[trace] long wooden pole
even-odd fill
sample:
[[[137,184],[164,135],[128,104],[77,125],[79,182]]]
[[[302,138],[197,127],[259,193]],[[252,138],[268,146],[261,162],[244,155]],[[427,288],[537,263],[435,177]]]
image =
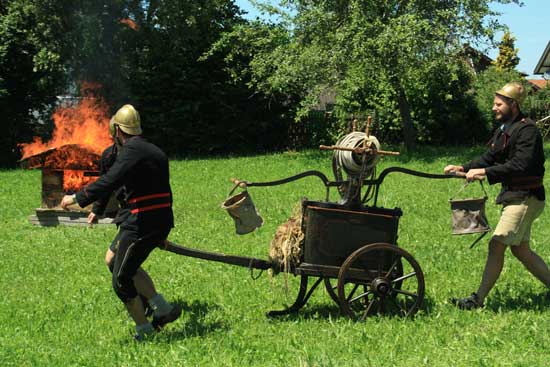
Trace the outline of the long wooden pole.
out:
[[[389,155],[396,156],[401,154],[399,152],[389,151],[379,150],[368,148],[359,147],[353,148],[337,146],[331,145],[333,146],[329,146],[321,145],[319,147],[320,150],[335,150],[350,151],[358,154],[362,154],[365,152],[373,154]]]

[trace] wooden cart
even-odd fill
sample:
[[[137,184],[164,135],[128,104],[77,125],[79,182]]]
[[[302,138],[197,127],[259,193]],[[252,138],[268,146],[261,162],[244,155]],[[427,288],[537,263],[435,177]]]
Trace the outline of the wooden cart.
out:
[[[371,314],[388,314],[406,317],[414,315],[423,303],[425,288],[424,277],[421,267],[411,254],[398,245],[398,226],[402,211],[398,208],[389,209],[376,206],[380,185],[389,173],[398,172],[428,178],[449,178],[454,176],[429,174],[396,167],[386,168],[376,179],[360,181],[359,185],[367,185],[373,188],[374,205],[366,207],[356,200],[346,200],[342,203],[329,202],[329,189],[346,185],[348,181],[329,181],[325,175],[318,171],[308,171],[282,180],[267,182],[254,182],[237,181],[249,187],[280,185],[306,177],[315,176],[321,179],[326,188],[327,196],[325,201],[306,201],[302,202],[304,241],[301,262],[287,271],[301,278],[297,298],[291,306],[283,310],[268,312],[269,316],[282,315],[298,311],[305,305],[319,285],[323,284],[331,298],[338,304],[343,313],[354,319],[364,319]],[[251,268],[264,270],[276,266],[269,261],[253,258],[212,253],[188,248],[169,242],[166,250],[182,255]],[[315,279],[310,286],[310,278]]]

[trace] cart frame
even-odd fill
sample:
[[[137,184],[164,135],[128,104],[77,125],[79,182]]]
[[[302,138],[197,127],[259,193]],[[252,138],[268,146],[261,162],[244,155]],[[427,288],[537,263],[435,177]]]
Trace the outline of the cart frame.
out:
[[[371,185],[375,188],[373,206],[363,206],[356,203],[344,205],[329,201],[330,188],[347,184],[349,181],[330,181],[322,172],[314,170],[308,171],[280,180],[265,182],[238,181],[248,187],[265,187],[285,184],[307,177],[314,176],[320,178],[326,189],[325,202],[307,201],[303,202],[303,228],[305,236],[304,252],[301,263],[286,270],[292,274],[300,277],[300,285],[295,302],[285,309],[267,312],[268,316],[278,316],[296,312],[305,306],[317,287],[323,282],[330,296],[339,306],[343,313],[355,319],[364,319],[371,314],[386,314],[390,305],[392,312],[404,317],[409,317],[415,314],[421,306],[424,298],[424,275],[419,265],[412,255],[397,245],[398,220],[402,213],[400,208],[389,209],[377,207],[380,187],[387,175],[396,172],[431,179],[447,179],[459,176],[451,175],[430,174],[399,167],[388,167],[375,179],[361,181],[361,185]],[[210,252],[188,248],[166,240],[165,249],[176,254],[234,265],[253,269],[266,270],[275,266],[272,262],[261,259]],[[318,233],[324,222],[328,224],[329,229],[344,230],[349,227],[354,220],[360,223],[353,228],[368,227],[371,220],[376,221],[378,226],[375,238],[355,239],[342,247],[338,240],[326,244],[323,235]],[[321,257],[312,255],[321,245],[327,250]],[[413,284],[414,290],[405,289],[403,285],[408,282]],[[334,223],[340,223],[331,227],[331,220],[322,216],[334,217]],[[308,288],[310,277],[319,278]],[[317,221],[309,219],[309,215],[322,217]],[[399,297],[404,298],[405,302],[398,301]],[[310,239],[315,234],[315,240]]]

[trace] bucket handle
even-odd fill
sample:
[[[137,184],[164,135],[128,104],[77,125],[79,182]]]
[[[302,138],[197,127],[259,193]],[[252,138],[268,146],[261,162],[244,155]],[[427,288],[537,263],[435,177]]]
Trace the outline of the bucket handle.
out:
[[[451,201],[467,187],[471,182],[466,181],[462,186],[449,200]],[[484,198],[487,199],[488,197],[488,195],[484,186],[482,180],[478,180],[485,195]]]
[[[230,183],[231,181],[234,185],[234,186],[229,193],[227,197],[229,198],[239,186],[241,188],[245,191],[247,190],[247,183],[246,181],[242,181],[236,178],[230,178]]]

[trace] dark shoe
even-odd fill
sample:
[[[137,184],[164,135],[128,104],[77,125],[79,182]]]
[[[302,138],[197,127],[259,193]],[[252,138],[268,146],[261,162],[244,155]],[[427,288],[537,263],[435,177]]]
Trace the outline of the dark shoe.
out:
[[[142,295],[140,295],[140,296],[143,306],[146,318],[152,316],[154,311],[150,305],[149,304],[147,299]]]
[[[134,340],[137,342],[142,342],[146,340],[147,338],[148,337],[137,333],[134,336]]]
[[[450,299],[450,302],[455,305],[460,309],[467,310],[471,310],[484,307],[484,304],[479,300],[477,295],[476,293],[472,293],[469,297],[463,298],[458,298],[460,299],[454,298]]]
[[[155,333],[154,332],[152,333],[144,333],[146,334],[135,333],[134,338],[135,341],[138,342],[144,342],[149,340],[153,338]]]
[[[153,319],[151,323],[153,327],[157,330],[160,330],[166,324],[174,321],[180,317],[182,312],[182,308],[179,304],[174,304],[171,311],[167,314],[159,317],[153,317]]]

